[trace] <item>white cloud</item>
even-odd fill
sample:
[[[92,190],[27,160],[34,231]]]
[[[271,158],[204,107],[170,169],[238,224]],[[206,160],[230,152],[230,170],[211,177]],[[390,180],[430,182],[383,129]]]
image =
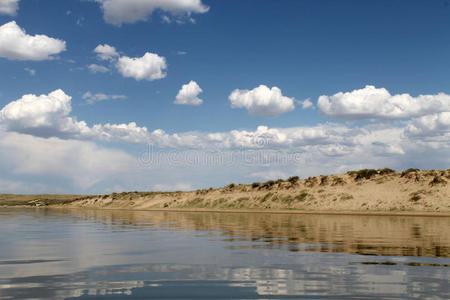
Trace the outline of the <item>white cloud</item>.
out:
[[[230,150],[242,149],[296,151],[305,152],[313,151],[326,156],[339,156],[367,152],[371,152],[375,155],[405,155],[417,142],[416,136],[421,136],[420,145],[425,148],[431,147],[445,149],[450,147],[449,129],[450,117],[448,112],[426,116],[412,120],[403,127],[386,124],[377,124],[361,127],[350,127],[346,125],[329,123],[312,126],[285,128],[270,128],[266,126],[258,126],[256,130],[233,130],[226,132],[195,132],[175,133],[169,134],[159,128],[149,132],[146,127],[140,127],[134,121],[127,124],[96,124],[90,127],[83,121],[78,121],[70,115],[71,111],[71,97],[67,95],[61,90],[57,90],[47,95],[25,95],[21,98],[6,105],[0,112],[0,123],[7,131],[27,134],[39,137],[54,137],[66,139],[94,140],[115,142],[136,143],[148,143],[158,148]],[[115,95],[109,95],[88,93],[84,98],[96,100],[112,99]]]
[[[73,117],[69,115],[71,111],[71,97],[67,95],[61,90],[57,90],[45,95],[38,96],[30,94],[8,104],[0,112],[0,124],[4,126],[8,131],[22,133],[40,137],[54,137],[68,139],[82,139],[114,141],[133,143],[146,143],[149,137],[146,127],[139,127],[133,122],[126,124],[97,124],[90,128],[85,121],[78,121]]]
[[[391,95],[386,89],[367,85],[365,88],[344,93],[340,92],[331,96],[320,96],[318,100],[318,106],[322,114],[332,118],[347,120],[378,119],[396,119],[416,117],[439,112],[450,111],[450,95],[442,93],[434,95],[421,95],[414,97],[408,94]]]
[[[201,182],[203,187],[247,180],[248,174],[266,179],[285,178],[289,175],[306,176],[344,172],[350,169],[389,167],[399,170],[412,166],[423,168],[440,168],[449,164],[450,138],[449,130],[450,116],[446,113],[432,114],[401,123],[373,124],[362,127],[328,123],[318,125],[287,128],[272,128],[260,126],[253,130],[235,130],[224,132],[190,132],[169,134],[160,129],[149,131],[133,122],[126,124],[97,124],[90,127],[70,116],[70,97],[60,90],[42,96],[26,95],[2,109],[0,120],[0,174],[9,174],[0,185],[13,190],[26,190],[29,180],[46,183],[46,189],[51,191],[60,179],[78,189],[106,189],[120,183],[124,190],[149,189],[147,178],[158,178],[157,184],[151,187],[157,190],[172,190],[191,189],[187,182]],[[124,152],[95,145],[92,141],[104,141],[134,143],[150,143],[148,159],[141,157],[139,161]]]
[[[162,15],[161,18],[163,23],[165,23],[170,24],[172,21],[169,16],[166,15]]]
[[[87,139],[88,138],[96,139],[106,141],[117,141],[129,143],[145,143],[149,141],[149,134],[146,127],[139,127],[135,122],[131,122],[127,124],[97,124],[92,127],[90,134],[86,135]]]
[[[61,90],[56,90],[49,94],[38,96],[30,94],[25,95],[21,98],[8,104],[1,110],[0,121],[5,124],[9,130],[21,132],[20,131],[26,128],[37,128],[52,127],[56,121],[65,120],[71,109],[71,97],[67,95]]]
[[[194,105],[192,106],[200,105],[203,103],[203,99],[198,98],[198,95],[204,91],[200,88],[200,87],[196,82],[191,80],[189,83],[182,85],[182,87],[179,91],[176,97],[175,104],[186,105]]]
[[[443,112],[441,113],[428,115],[413,119],[409,123],[405,130],[408,135],[415,136],[432,136],[439,135],[450,139],[450,112]]]
[[[76,188],[86,189],[106,180],[110,177],[119,174],[123,174],[132,168],[136,164],[134,158],[122,151],[98,146],[92,142],[71,140],[64,140],[56,138],[45,139],[28,135],[13,133],[4,133],[0,132],[0,159],[3,168],[8,168],[8,173],[17,176],[24,176],[28,177],[33,176],[41,180],[46,177],[50,178],[49,182],[54,182],[61,179],[74,184]],[[22,187],[16,186],[16,191]],[[55,186],[50,189],[55,192]]]
[[[230,94],[229,99],[233,108],[246,108],[250,114],[261,115],[268,117],[273,117],[294,110],[294,99],[282,95],[281,90],[277,87],[272,87],[271,89],[264,85],[260,85],[252,90],[242,90],[236,89]]]
[[[303,110],[304,109],[313,108],[314,106],[312,102],[308,99],[305,100],[301,102]]]
[[[105,73],[110,71],[109,68],[106,67],[101,65],[94,64],[90,64],[88,67],[89,71],[95,74],[96,73]]]
[[[36,74],[36,70],[29,68],[24,68],[25,71],[28,72],[30,76],[35,76]]]
[[[12,21],[1,26],[0,27],[0,56],[12,60],[30,60],[34,61],[49,60],[54,58],[52,55],[58,54],[66,49],[66,42],[61,40],[52,38],[45,35],[29,35],[21,28],[17,25],[15,21]]]
[[[120,56],[115,47],[105,44],[103,45],[98,45],[94,50],[99,60],[108,61],[115,66],[117,70],[122,76],[132,78],[138,81],[143,80],[151,81],[164,78],[167,76],[166,72],[167,66],[165,57],[159,56],[158,54],[147,52],[141,57],[132,58],[127,56]],[[111,70],[107,67],[95,64],[87,66],[92,73],[105,73]]]
[[[142,179],[165,171],[165,178],[158,177],[159,189],[169,189],[171,182],[187,182],[210,180],[207,184],[242,181],[247,180],[246,174],[273,179],[287,175],[307,176],[333,172],[343,172],[351,168],[388,167],[400,169],[413,166],[424,168],[437,168],[450,163],[450,116],[448,112],[427,115],[404,122],[355,126],[331,123],[289,128],[274,128],[259,126],[253,130],[234,130],[223,132],[199,132],[167,133],[160,129],[149,131],[133,122],[126,124],[97,124],[90,126],[70,115],[71,111],[71,98],[60,89],[46,95],[27,95],[6,105],[0,112],[0,173],[14,176],[5,186],[24,188],[14,184],[16,176],[55,176],[47,181],[54,182],[61,173],[78,187],[90,187],[107,181],[109,187],[119,183],[132,189],[137,181],[148,189],[148,182]],[[150,160],[140,159],[140,174],[130,167],[132,159],[122,152],[97,146],[91,141],[100,141],[149,144]],[[221,177],[214,183],[211,174]],[[282,170],[283,174],[268,171],[263,170]],[[182,190],[180,186],[170,188]],[[108,179],[110,175],[117,179]],[[90,97],[97,97],[90,92]],[[108,160],[113,165],[108,167]],[[191,177],[198,176],[198,180]]]
[[[94,50],[94,51],[97,55],[98,59],[103,60],[112,60],[119,56],[119,54],[114,47],[107,44],[103,44],[105,45],[98,45]]]
[[[208,143],[214,145],[219,148],[239,148],[270,149],[293,148],[307,145],[326,144],[334,144],[344,142],[347,135],[351,129],[347,127],[336,124],[322,124],[312,127],[273,128],[265,126],[258,126],[255,131],[241,130],[233,130],[229,132],[217,133],[209,133],[204,138]]]
[[[82,97],[86,102],[88,104],[94,104],[94,103],[103,101],[108,100],[122,100],[127,98],[127,96],[123,95],[119,95],[99,93],[92,94],[90,91],[85,92]]]
[[[14,16],[16,16],[18,8],[19,8],[18,4],[19,0],[1,0],[0,3],[0,14],[4,14]]]
[[[166,76],[165,70],[167,69],[166,60],[165,58],[153,53],[146,52],[144,56],[139,58],[132,58],[125,56],[120,57],[117,62],[116,66],[120,74],[125,77],[130,77],[135,79],[139,81],[142,80],[147,80],[151,81],[159,79],[165,78]]]
[[[17,179],[29,186],[30,181],[44,183],[47,191],[54,191],[56,185],[63,186],[66,192],[71,183],[75,187],[69,191],[75,191],[80,189],[99,192],[120,184],[123,190],[149,190],[148,178],[159,178],[151,188],[157,190],[174,190],[191,189],[187,182],[194,182],[198,188],[223,185],[228,182],[242,182],[248,180],[248,174],[266,179],[285,178],[289,175],[308,176],[344,172],[350,169],[389,167],[399,170],[412,166],[431,168],[439,168],[450,163],[450,159],[447,154],[450,149],[450,139],[428,142],[421,138],[415,141],[404,134],[404,129],[379,124],[356,128],[335,124],[325,124],[321,126],[289,128],[274,128],[260,127],[254,131],[242,131],[224,132],[214,140],[210,139],[206,133],[191,133],[191,139],[196,139],[191,146],[197,149],[189,149],[183,144],[175,144],[175,140],[186,142],[188,134],[165,135],[163,131],[142,134],[154,136],[158,135],[162,138],[154,146],[164,146],[168,140],[177,150],[158,149],[150,147],[148,159],[142,157],[139,161],[124,152],[99,146],[87,141],[65,140],[54,138],[45,139],[16,133],[3,133],[0,127],[0,171],[4,174],[8,174],[6,186],[12,189],[25,190],[22,185],[14,183]],[[132,126],[123,126],[126,136],[130,137],[128,131]],[[120,125],[111,125],[111,130],[119,129]],[[101,126],[100,133],[106,133],[105,126]],[[255,148],[244,148],[245,145]]]
[[[124,23],[134,23],[138,21],[146,21],[151,14],[156,10],[160,10],[171,14],[180,18],[188,17],[193,13],[206,13],[209,9],[209,7],[203,4],[201,0],[96,0],[96,2],[100,3],[103,13],[104,20],[108,23],[113,25],[120,26]]]

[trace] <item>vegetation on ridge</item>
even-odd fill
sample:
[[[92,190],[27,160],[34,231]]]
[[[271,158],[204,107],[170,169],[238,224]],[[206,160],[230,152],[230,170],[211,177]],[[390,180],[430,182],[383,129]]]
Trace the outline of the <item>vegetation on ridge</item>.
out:
[[[450,211],[450,194],[447,182],[450,178],[450,170],[428,170],[408,169],[402,172],[397,172],[388,168],[381,169],[364,169],[356,171],[349,171],[345,174],[323,175],[301,179],[297,176],[292,176],[286,179],[269,180],[265,182],[256,182],[249,184],[239,184],[231,183],[221,188],[211,188],[185,192],[178,191],[172,192],[127,192],[88,196],[82,195],[0,195],[0,206],[35,206],[84,207],[130,209],[258,209],[332,210],[385,211]]]

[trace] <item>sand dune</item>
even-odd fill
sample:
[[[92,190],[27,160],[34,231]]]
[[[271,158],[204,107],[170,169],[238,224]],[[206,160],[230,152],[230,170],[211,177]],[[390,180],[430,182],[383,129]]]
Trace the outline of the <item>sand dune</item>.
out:
[[[410,169],[403,172],[394,172],[388,169],[381,170],[361,170],[344,174],[313,177],[305,179],[298,179],[294,177],[287,180],[268,181],[264,183],[243,184],[237,185],[231,184],[226,187],[217,189],[207,189],[188,192],[132,192],[88,197],[57,206],[126,209],[151,209],[216,210],[272,210],[343,212],[436,212],[445,213],[450,212],[450,170],[425,170]]]

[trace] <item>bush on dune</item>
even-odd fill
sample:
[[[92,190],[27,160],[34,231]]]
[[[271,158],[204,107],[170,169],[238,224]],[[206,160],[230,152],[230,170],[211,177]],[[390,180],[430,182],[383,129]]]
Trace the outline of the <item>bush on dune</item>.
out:
[[[378,174],[378,171],[374,169],[363,169],[358,171],[357,170],[355,180],[365,179],[369,179],[373,177],[373,176]]]
[[[380,175],[384,175],[393,173],[397,172],[395,170],[388,168],[382,168],[384,169],[379,169],[379,173]]]
[[[416,168],[410,168],[406,170],[401,173],[401,177],[405,177],[405,176],[410,174],[412,173],[416,173],[420,170]]]
[[[299,180],[299,176],[292,176],[288,178],[287,181],[292,184],[298,183],[296,182]]]

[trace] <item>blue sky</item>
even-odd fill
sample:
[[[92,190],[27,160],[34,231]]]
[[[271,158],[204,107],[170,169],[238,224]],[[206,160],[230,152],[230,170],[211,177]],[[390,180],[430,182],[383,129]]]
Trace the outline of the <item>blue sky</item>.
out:
[[[0,126],[4,160],[0,182],[0,192],[103,192],[134,189],[185,189],[224,185],[232,181],[247,182],[297,174],[303,176],[345,171],[350,168],[369,167],[395,167],[449,168],[449,128],[450,6],[448,1],[275,1],[142,0],[139,8],[134,1],[114,0],[83,1],[33,0],[2,0],[0,4],[0,25],[11,25],[0,29],[0,107],[2,111]],[[229,166],[181,165],[143,166],[138,158],[148,145],[167,156],[194,151],[202,158],[207,150],[228,153],[247,151],[255,157],[274,150],[284,157],[296,152],[302,158],[285,164],[261,162]],[[130,64],[130,60],[143,58],[146,53],[151,53],[164,74],[157,79],[149,79],[156,71],[142,68],[146,79],[138,79],[135,74],[142,65]],[[37,59],[26,39],[45,34],[47,57]],[[196,93],[187,88],[181,97],[188,102],[197,97],[203,100],[200,105],[174,104],[175,99],[182,87],[192,81],[197,85]],[[63,98],[42,98],[59,89],[70,98],[69,111],[55,108]],[[102,61],[94,50],[99,44],[115,47],[116,54]],[[55,144],[46,154],[33,152],[27,143],[37,143],[43,147]],[[125,124],[136,123],[133,130],[126,126],[118,133],[104,126]],[[105,100],[87,104],[87,93],[100,95]],[[25,167],[19,162],[24,157],[34,160],[36,168]],[[86,149],[86,156],[73,158],[70,149]],[[15,34],[21,30],[28,35],[23,40],[6,34],[7,29]],[[109,69],[105,72],[93,72],[88,67],[94,64]],[[163,141],[153,135],[153,130],[163,130],[167,135]],[[50,45],[50,39],[65,41],[64,50],[61,44]],[[92,171],[87,161],[96,160],[99,165]],[[37,97],[25,103],[22,97],[27,94]],[[80,162],[67,172],[70,160]],[[43,163],[48,159],[56,164],[50,168]],[[87,180],[78,178],[77,172],[87,174]],[[134,75],[125,76],[124,66]],[[21,140],[22,146],[15,145],[12,140]],[[68,129],[67,121],[77,127]],[[266,126],[267,130],[257,130],[258,126]],[[61,157],[58,163],[50,157]],[[233,101],[230,95],[237,90]],[[106,159],[99,163],[97,156]]]

